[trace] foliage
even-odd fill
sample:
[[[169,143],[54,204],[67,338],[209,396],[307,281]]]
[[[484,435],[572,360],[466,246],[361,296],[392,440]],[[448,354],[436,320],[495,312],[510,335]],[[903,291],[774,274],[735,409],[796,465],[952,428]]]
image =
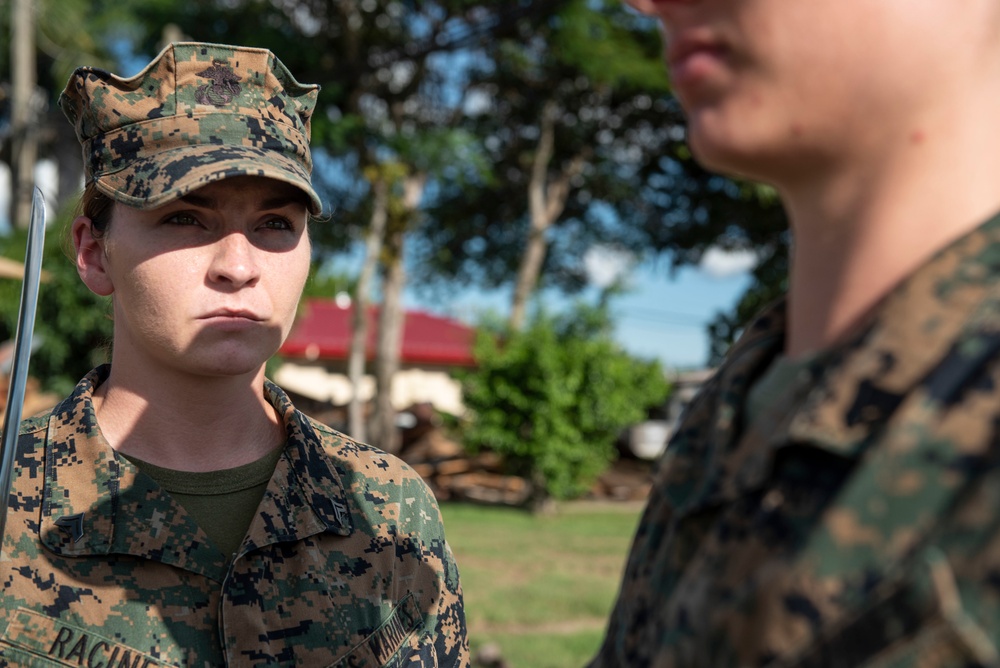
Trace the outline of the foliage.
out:
[[[591,246],[602,243],[643,253],[648,245],[641,232],[644,220],[640,203],[642,168],[671,150],[675,118],[663,113],[670,95],[656,25],[625,8],[619,0],[570,0],[549,15],[520,21],[511,35],[494,39],[472,55],[469,75],[470,105],[463,123],[470,133],[480,138],[491,167],[489,178],[470,179],[461,184],[443,183],[427,214],[438,223],[427,233],[425,254],[414,271],[426,282],[470,282],[493,288],[511,284],[529,235],[529,195],[544,117],[554,118],[553,155],[545,171],[548,184],[572,174],[566,206],[546,238],[551,246],[544,259],[542,285],[572,292],[583,288],[588,280],[581,260]]]
[[[582,494],[612,459],[614,442],[624,427],[645,419],[647,409],[663,402],[669,389],[659,364],[636,359],[623,352],[610,336],[606,311],[581,306],[564,316],[552,317],[539,313],[522,332],[481,330],[474,347],[478,367],[463,378],[465,401],[473,416],[465,438],[470,448],[488,448],[502,455],[511,472],[531,478],[545,493],[561,500]]]
[[[56,220],[47,232],[42,266],[46,276],[40,288],[34,333],[37,347],[31,355],[30,374],[41,380],[46,390],[62,395],[68,394],[79,380],[94,366],[108,360],[112,334],[110,300],[95,295],[83,284],[65,249],[62,227],[69,224],[69,219]],[[21,283],[15,280],[0,279],[0,341],[13,338],[20,301]],[[23,261],[27,234],[22,232],[4,239],[3,255],[18,261]]]
[[[31,4],[35,19],[35,65],[37,84],[29,104],[36,125],[31,136],[37,141],[39,157],[52,158],[58,164],[60,181],[65,185],[81,182],[81,152],[72,127],[66,120],[56,102],[72,71],[79,66],[113,67],[115,49],[126,36],[126,14],[116,0],[34,0]],[[11,24],[14,0],[0,0],[0,56],[0,160],[9,165],[13,162],[13,134],[12,119],[14,102]],[[58,206],[66,205],[74,196],[73,189],[64,187],[59,193],[46,192],[49,197],[56,197]],[[0,218],[6,218],[7,212],[2,212]]]

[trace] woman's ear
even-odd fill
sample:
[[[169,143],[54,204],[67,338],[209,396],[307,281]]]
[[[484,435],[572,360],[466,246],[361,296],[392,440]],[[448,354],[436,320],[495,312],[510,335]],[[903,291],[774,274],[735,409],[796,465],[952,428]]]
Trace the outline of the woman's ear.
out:
[[[72,237],[76,254],[76,266],[80,277],[90,290],[100,296],[110,296],[114,291],[114,286],[108,270],[103,238],[94,237],[94,229],[91,219],[85,216],[78,216],[72,223]]]

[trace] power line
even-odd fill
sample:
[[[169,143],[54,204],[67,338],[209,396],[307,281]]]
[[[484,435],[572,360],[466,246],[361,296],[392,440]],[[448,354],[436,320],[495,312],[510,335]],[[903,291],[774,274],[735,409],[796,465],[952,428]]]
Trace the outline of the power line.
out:
[[[710,320],[706,318],[704,314],[697,314],[639,307],[631,307],[627,309],[614,309],[616,315],[623,318],[643,320],[655,323],[704,328],[709,324]]]

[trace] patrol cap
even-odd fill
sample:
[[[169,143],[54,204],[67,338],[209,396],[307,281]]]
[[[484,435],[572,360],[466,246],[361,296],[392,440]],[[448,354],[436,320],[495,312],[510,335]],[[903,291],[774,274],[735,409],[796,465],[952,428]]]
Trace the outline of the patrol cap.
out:
[[[173,43],[166,47],[143,71],[128,79],[94,67],[77,68],[59,99],[59,106],[73,124],[82,147],[86,179],[102,193],[123,204],[142,209],[156,208],[213,182],[237,176],[264,176],[297,186],[308,195],[310,212],[318,214],[323,206],[311,183],[310,121],[318,96],[319,86],[299,84],[275,55],[265,49],[204,43]]]

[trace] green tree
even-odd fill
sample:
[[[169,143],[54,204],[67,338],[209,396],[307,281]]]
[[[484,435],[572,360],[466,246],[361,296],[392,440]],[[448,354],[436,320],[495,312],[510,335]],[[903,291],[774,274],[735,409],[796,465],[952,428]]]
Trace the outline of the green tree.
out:
[[[426,260],[419,264],[428,280],[467,281],[491,287],[512,286],[511,325],[517,328],[529,298],[539,283],[572,292],[586,285],[582,256],[596,243],[644,251],[638,202],[643,166],[669,151],[674,142],[671,118],[661,115],[670,94],[654,25],[612,0],[569,0],[547,14],[519,21],[513,34],[488,42],[476,54],[469,80],[474,101],[465,120],[468,131],[481,139],[492,168],[489,178],[445,185],[429,213],[439,223],[429,234]]]
[[[482,329],[474,346],[478,368],[465,376],[463,383],[465,401],[472,415],[464,440],[471,449],[487,448],[502,455],[511,473],[524,476],[535,482],[537,498],[569,499],[584,493],[614,457],[614,442],[625,427],[645,419],[649,408],[663,403],[669,387],[658,363],[640,360],[626,354],[611,338],[607,312],[600,308],[581,306],[557,318],[538,313],[523,330],[489,327]]]

